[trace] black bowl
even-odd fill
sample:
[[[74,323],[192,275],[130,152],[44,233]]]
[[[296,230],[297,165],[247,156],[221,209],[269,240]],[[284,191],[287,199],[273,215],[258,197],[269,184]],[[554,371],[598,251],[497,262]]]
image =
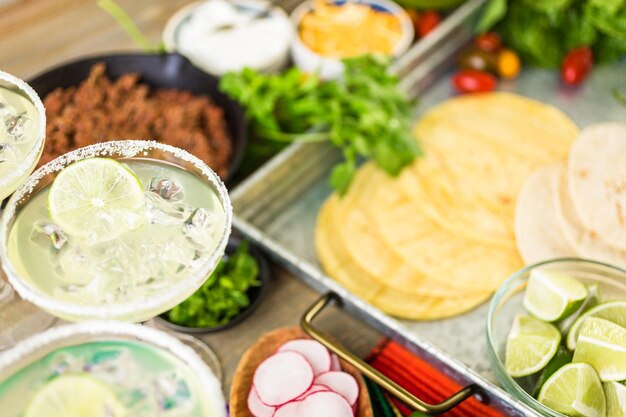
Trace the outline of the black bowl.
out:
[[[249,242],[249,253],[256,259],[259,266],[259,279],[262,285],[249,288],[247,294],[251,303],[229,322],[222,325],[211,327],[189,327],[176,324],[169,321],[165,313],[154,318],[154,321],[159,324],[175,331],[196,334],[216,332],[230,328],[247,318],[255,310],[265,297],[268,288],[270,276],[270,266],[265,256],[260,249]],[[241,242],[237,237],[231,237],[226,248],[226,254],[229,255],[233,254]]]
[[[195,67],[184,57],[178,54],[154,54],[132,53],[95,56],[66,63],[35,76],[28,83],[39,95],[42,99],[57,87],[65,88],[78,85],[87,78],[93,65],[99,62],[105,62],[107,70],[107,75],[112,79],[116,79],[127,73],[140,73],[140,81],[154,88],[172,88],[191,91],[194,95],[206,95],[216,104],[224,109],[224,113],[232,144],[233,150],[227,177],[223,179],[227,183],[234,175],[238,169],[245,151],[247,139],[243,107],[218,90],[219,78],[203,72]]]

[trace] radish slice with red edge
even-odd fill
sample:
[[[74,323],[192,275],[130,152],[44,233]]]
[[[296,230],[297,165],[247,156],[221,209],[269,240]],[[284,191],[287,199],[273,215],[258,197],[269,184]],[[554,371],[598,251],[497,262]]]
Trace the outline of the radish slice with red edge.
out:
[[[331,356],[329,351],[322,345],[318,342],[307,339],[295,339],[287,342],[280,347],[278,352],[291,351],[299,353],[307,359],[311,365],[316,376],[317,375],[329,371],[331,366]]]
[[[279,406],[285,404],[298,397],[308,390],[312,385],[314,377],[313,369],[304,356],[298,353],[290,351],[276,353],[263,361],[256,370],[253,379],[253,385],[260,399],[265,405],[272,406]]]
[[[330,371],[342,371],[340,361],[337,355],[333,353],[331,353],[331,364]]]
[[[251,413],[256,417],[272,417],[275,411],[275,407],[268,406],[263,403],[260,399],[254,387],[251,388],[247,401],[248,408]]]
[[[331,389],[325,386],[316,384],[313,384],[306,392],[296,399],[297,400],[302,400],[306,398],[308,396],[316,392],[325,391],[332,391]]]
[[[312,394],[302,401],[297,410],[297,417],[353,417],[353,410],[346,400],[339,394],[332,392],[322,392],[324,391]]]
[[[359,387],[357,382],[352,375],[344,372],[339,372],[331,371],[319,375],[314,379],[314,384],[319,385],[324,385],[334,392],[340,395],[347,400],[352,407],[357,401],[359,393]]]
[[[302,401],[293,401],[283,405],[276,409],[272,417],[295,417],[299,416],[299,408]]]

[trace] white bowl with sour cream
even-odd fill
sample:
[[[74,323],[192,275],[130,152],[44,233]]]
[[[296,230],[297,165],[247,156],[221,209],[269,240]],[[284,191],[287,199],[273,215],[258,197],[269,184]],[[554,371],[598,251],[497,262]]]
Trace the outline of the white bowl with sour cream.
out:
[[[176,52],[188,58],[195,66],[208,73],[218,76],[230,71],[238,71],[247,67],[263,72],[276,72],[285,68],[289,60],[289,49],[295,33],[292,22],[284,11],[278,7],[274,7],[269,15],[255,20],[255,16],[265,11],[270,2],[262,0],[205,0],[192,3],[179,10],[170,18],[165,27],[162,38],[165,47],[168,52]],[[232,29],[223,30],[225,25],[231,25]]]

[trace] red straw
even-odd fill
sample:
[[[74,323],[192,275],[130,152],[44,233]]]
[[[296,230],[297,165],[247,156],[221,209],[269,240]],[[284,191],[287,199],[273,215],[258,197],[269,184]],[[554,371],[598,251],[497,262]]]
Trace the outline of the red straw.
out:
[[[368,362],[376,369],[422,400],[429,403],[438,403],[460,390],[462,387],[426,361],[408,351],[396,342],[385,339],[374,349],[368,358]],[[494,408],[483,404],[474,398],[465,401],[458,406],[441,415],[447,417],[505,417],[502,413]],[[394,403],[406,417],[413,412],[401,402],[391,397]]]

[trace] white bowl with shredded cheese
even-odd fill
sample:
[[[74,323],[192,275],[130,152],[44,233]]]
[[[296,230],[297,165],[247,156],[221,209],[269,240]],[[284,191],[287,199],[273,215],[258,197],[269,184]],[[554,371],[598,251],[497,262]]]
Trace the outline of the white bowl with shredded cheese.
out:
[[[230,71],[238,71],[246,67],[265,72],[278,72],[287,65],[289,58],[289,49],[294,33],[293,25],[286,13],[280,7],[274,7],[267,16],[260,18],[255,17],[264,12],[270,3],[263,0],[205,0],[191,3],[178,11],[168,21],[163,32],[162,40],[168,52],[176,52],[186,57],[196,66],[204,71],[214,75],[220,75]]]
[[[410,48],[414,37],[414,28],[408,15],[400,6],[389,0],[342,0],[327,2],[323,0],[307,0],[298,6],[291,14],[291,19],[297,29],[291,47],[291,53],[294,63],[305,72],[317,72],[323,79],[336,79],[342,76],[343,70],[342,58],[354,57],[367,53],[382,53],[394,57],[400,56]],[[311,21],[312,16],[318,20],[314,25]]]

